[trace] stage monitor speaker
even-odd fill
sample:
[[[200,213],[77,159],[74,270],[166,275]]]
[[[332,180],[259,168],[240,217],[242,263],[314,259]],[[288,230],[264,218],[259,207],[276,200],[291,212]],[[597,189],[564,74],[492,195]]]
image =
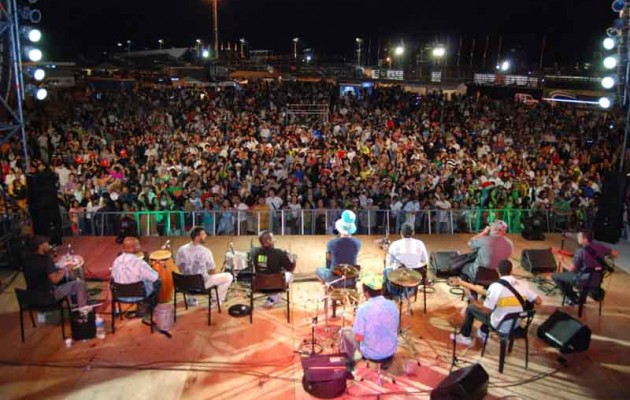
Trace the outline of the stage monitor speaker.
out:
[[[452,260],[460,254],[456,251],[439,251],[437,252],[432,252],[430,258],[430,268],[434,275],[438,277],[447,277],[456,275],[459,273],[452,270]]]
[[[523,249],[521,256],[521,267],[533,274],[537,273],[556,272],[557,266],[555,259],[550,249]]]
[[[599,205],[593,229],[594,239],[610,243],[617,243],[620,239],[623,226],[623,200],[625,195],[626,177],[624,173],[615,172],[605,175],[601,195],[599,198]]]
[[[544,322],[540,326],[537,332],[538,337],[553,346],[560,349],[560,352],[564,354],[585,351],[590,347],[591,331],[589,327],[583,324],[578,320],[559,310],[554,313]]]
[[[314,355],[302,358],[301,360],[304,373],[302,381],[302,384],[305,391],[317,398],[334,398],[342,395],[346,390],[347,385],[346,380],[352,376],[347,367],[348,363],[346,355],[340,354],[330,354],[328,355]]]
[[[436,387],[431,391],[430,400],[481,400],[487,393],[489,375],[479,363],[459,369],[448,376]]]

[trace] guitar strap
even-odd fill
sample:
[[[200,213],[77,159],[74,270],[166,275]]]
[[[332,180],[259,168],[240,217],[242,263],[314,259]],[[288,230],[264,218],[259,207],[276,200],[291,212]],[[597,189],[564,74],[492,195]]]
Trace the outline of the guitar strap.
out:
[[[525,301],[519,292],[507,281],[503,279],[499,279],[497,282],[512,292],[519,302],[524,310],[526,310],[526,305]]]

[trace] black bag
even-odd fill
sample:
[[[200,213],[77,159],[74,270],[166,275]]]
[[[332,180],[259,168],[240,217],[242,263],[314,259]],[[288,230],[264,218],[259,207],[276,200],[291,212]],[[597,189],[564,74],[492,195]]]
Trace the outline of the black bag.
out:
[[[301,360],[304,373],[302,383],[304,390],[310,394],[318,398],[334,398],[343,394],[346,390],[346,381],[351,375],[347,367],[347,359],[345,355],[341,354],[336,354],[332,355],[315,355],[303,358]]]
[[[73,341],[78,341],[92,339],[96,336],[95,316],[95,312],[91,310],[85,314],[79,311],[73,311],[70,318],[72,334]]]

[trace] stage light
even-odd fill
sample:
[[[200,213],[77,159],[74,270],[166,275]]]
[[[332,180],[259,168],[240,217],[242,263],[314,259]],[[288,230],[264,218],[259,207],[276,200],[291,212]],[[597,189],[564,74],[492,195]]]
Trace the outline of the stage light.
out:
[[[396,56],[400,56],[404,54],[404,47],[399,45],[395,49],[395,54]]]
[[[310,62],[312,59],[313,58],[309,55],[307,55],[306,58],[306,62]]]
[[[601,84],[604,89],[610,89],[614,87],[616,81],[614,77],[610,76],[607,76],[603,78],[602,77]]]
[[[23,26],[20,30],[21,34],[31,42],[36,43],[40,41],[42,37],[42,32],[38,29],[27,26]]]
[[[29,60],[33,62],[37,62],[41,60],[43,56],[42,52],[38,48],[30,47],[29,48],[28,46],[24,48],[27,56]]]
[[[41,22],[42,16],[42,12],[38,9],[27,7],[25,7],[21,9],[21,17],[24,19],[29,21],[34,24]]]
[[[500,67],[501,71],[506,72],[510,69],[510,62],[506,60],[502,62]]]
[[[446,49],[442,46],[437,46],[439,47],[435,47],[432,52],[433,56],[438,58],[441,57],[445,56],[446,52]]]
[[[617,13],[622,12],[625,6],[625,0],[613,0],[612,4],[611,5],[613,12]]]
[[[616,56],[608,56],[603,60],[603,64],[606,69],[612,69],[616,68],[618,62]]]
[[[202,57],[205,58],[209,58],[209,56],[210,54],[208,49],[204,49],[202,52]]]
[[[603,40],[603,47],[607,50],[611,50],[615,48],[616,42],[613,38],[608,37]]]
[[[44,88],[37,88],[35,94],[36,99],[42,101],[46,99],[47,97],[47,90]]]
[[[599,106],[604,109],[608,109],[611,105],[611,102],[609,98],[607,97],[601,97],[598,101]]]
[[[45,77],[45,73],[44,69],[40,68],[33,67],[29,67],[25,69],[25,70],[27,74],[37,81],[42,81]]]

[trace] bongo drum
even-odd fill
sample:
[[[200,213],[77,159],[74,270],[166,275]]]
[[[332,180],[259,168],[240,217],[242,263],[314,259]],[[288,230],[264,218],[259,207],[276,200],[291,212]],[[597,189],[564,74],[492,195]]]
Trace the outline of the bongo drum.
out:
[[[158,272],[159,278],[161,282],[161,286],[158,295],[158,301],[161,303],[169,302],[172,300],[174,292],[174,285],[172,277],[172,272],[177,272],[178,271],[172,258],[171,252],[167,250],[158,250],[151,253],[149,257],[151,262],[150,263],[151,267]]]

